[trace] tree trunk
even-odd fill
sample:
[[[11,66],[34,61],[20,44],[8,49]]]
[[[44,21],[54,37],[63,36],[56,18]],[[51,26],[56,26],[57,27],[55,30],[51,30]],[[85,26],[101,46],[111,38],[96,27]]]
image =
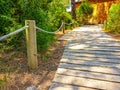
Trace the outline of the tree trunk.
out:
[[[75,4],[75,0],[71,0],[71,3],[72,11],[71,11],[73,19],[76,20],[76,11]]]

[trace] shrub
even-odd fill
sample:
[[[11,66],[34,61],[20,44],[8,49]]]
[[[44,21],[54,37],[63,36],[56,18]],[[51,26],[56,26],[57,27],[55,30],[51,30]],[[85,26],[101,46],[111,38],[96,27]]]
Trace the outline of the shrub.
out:
[[[0,0],[0,35],[8,34],[8,33],[12,32],[17,29],[23,26],[24,26],[25,20],[31,20],[31,19],[36,21],[37,26],[45,30],[52,31],[54,31],[58,29],[61,24],[62,20],[64,20],[66,22],[71,22],[72,20],[71,15],[65,12],[65,7],[63,2],[61,1],[60,0],[58,4],[58,0],[20,0],[15,2],[15,0],[7,0],[6,2],[2,0]],[[37,32],[37,41],[38,51],[43,52],[45,52],[48,48],[51,43],[53,43],[54,39],[54,35],[52,35],[40,32]],[[7,39],[7,40],[3,42],[5,43],[1,45],[5,46],[4,45],[8,46],[10,45],[15,46],[19,45],[19,47],[22,46],[22,47],[25,46],[25,32],[22,32],[18,34],[17,35]],[[21,42],[23,43],[19,43],[19,41]]]
[[[110,7],[108,16],[109,16],[107,20],[105,21],[104,26],[105,31],[111,32],[120,33],[120,4],[114,4]]]
[[[19,24],[15,21],[16,19],[12,17],[14,10],[11,4],[12,1],[10,0],[5,1],[1,0],[0,1],[0,13],[1,11],[0,16],[0,34],[1,36],[12,32],[16,29],[20,28],[22,26]],[[1,50],[0,51],[9,50],[13,48],[13,46],[17,46],[15,45],[20,44],[18,43],[20,38],[19,39],[19,34],[16,39],[16,36],[13,36],[7,39],[6,38],[6,42],[5,40],[1,45],[1,48],[0,49],[3,49]]]
[[[93,7],[92,7],[90,2],[86,1],[82,3],[81,4],[77,10],[77,18],[78,22],[83,23],[87,23],[88,22],[88,18],[91,14],[92,16],[93,11]]]

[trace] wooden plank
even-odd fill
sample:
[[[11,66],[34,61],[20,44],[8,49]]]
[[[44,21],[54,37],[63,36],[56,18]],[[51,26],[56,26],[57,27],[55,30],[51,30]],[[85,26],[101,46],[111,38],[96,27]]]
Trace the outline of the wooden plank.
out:
[[[75,40],[69,41],[69,44],[73,44],[76,43],[77,45],[77,43],[81,44],[82,43],[86,43],[90,44],[91,42],[94,43],[99,43],[97,44],[102,43],[111,43],[112,45],[113,42],[118,43],[120,43],[120,40],[116,40],[115,38],[115,40],[111,40],[101,39],[96,39],[95,37],[87,38],[89,37],[86,38],[85,36],[81,36],[81,38],[77,40]],[[113,45],[114,45],[114,44],[113,43]]]
[[[97,50],[77,50],[65,49],[64,52],[75,53],[83,53],[96,54],[104,54],[108,55],[109,54],[116,55],[120,55],[118,52],[119,51],[112,51],[114,52],[110,51],[105,51],[99,50],[101,51]]]
[[[115,64],[113,63],[117,64],[115,63],[120,64],[120,60],[118,59],[111,59],[103,58],[99,58],[93,57],[95,58],[84,57],[70,56],[63,56],[62,59],[70,60],[71,61],[75,60],[77,62],[80,60],[89,61],[93,62],[91,61],[97,61],[109,63],[112,63]]]
[[[56,74],[54,80],[52,81],[66,84],[78,85],[88,87],[101,89],[114,90],[120,90],[120,83],[115,83],[111,82],[103,81],[92,79],[79,77],[71,76],[62,75]]]
[[[116,40],[116,39],[113,40],[101,39],[95,37],[91,37],[91,38],[85,36],[81,36],[80,39],[76,40],[73,40],[69,42],[69,44],[76,43],[91,43],[91,42],[95,43],[99,42],[100,43],[104,43],[102,42],[108,43],[110,42],[113,43],[111,42],[120,43],[120,40]]]
[[[100,37],[98,38],[96,39],[98,40],[103,40],[114,41],[119,41],[113,38],[105,37]],[[95,40],[96,38],[92,39]]]
[[[91,54],[79,53],[70,53],[72,54],[64,52],[64,55],[62,56],[68,56],[69,58],[70,55],[80,57],[85,57],[94,58],[95,57],[102,58],[115,59],[120,59],[120,56],[115,56],[107,55],[95,54]]]
[[[93,37],[95,35],[91,36],[86,37],[88,36],[82,36],[82,34],[77,34],[71,35],[73,34],[69,34],[65,36],[64,36],[58,39],[60,40],[64,40],[71,41],[78,40],[91,41],[95,40],[100,41],[119,41],[119,40],[108,38],[110,37],[105,38],[101,38],[97,37],[99,38]]]
[[[75,70],[88,71],[96,72],[110,74],[115,74],[120,75],[120,69],[116,68],[105,67],[101,66],[94,66],[86,65],[82,65],[78,64],[80,65],[72,64],[64,63],[60,63],[59,68],[73,69]]]
[[[87,61],[82,59],[80,60],[75,60],[65,59],[61,59],[61,62],[66,63],[75,64],[80,65],[78,64],[82,65],[86,65],[97,66],[105,67],[116,68],[120,69],[120,64],[118,63],[119,64],[115,63],[109,63],[97,61]]]
[[[120,41],[117,40],[112,38],[103,32],[102,32],[100,27],[94,26],[86,26],[79,29],[80,30],[77,29],[71,32],[61,39],[71,40],[67,43],[62,58],[54,79],[54,83],[52,84],[53,88],[58,88],[58,90],[71,90],[71,87],[77,86],[76,88],[72,88],[72,90],[79,90],[78,87],[86,87],[86,89],[84,90],[96,89],[101,90],[120,90],[120,53],[119,55],[120,49]],[[96,30],[92,29],[95,28]],[[66,86],[67,84],[68,86],[68,87]],[[55,89],[50,89],[53,90]],[[82,90],[84,89],[79,89]]]
[[[105,51],[116,52],[120,52],[120,49],[110,48],[106,47],[108,48],[103,47],[99,48],[100,47],[83,47],[85,46],[81,47],[83,46],[79,47],[75,46],[77,47],[65,47],[65,50],[69,49],[70,50],[87,50],[96,51],[94,50],[101,51]]]
[[[101,73],[92,72],[84,71],[77,70],[73,70],[62,68],[58,68],[57,73],[56,71],[57,74],[66,75],[75,76],[80,77],[84,77],[94,79],[101,80],[105,81],[116,82],[120,83],[120,76],[118,75],[112,75]]]
[[[68,46],[65,47],[65,49],[74,50],[97,50],[110,51],[120,51],[120,48],[118,47],[105,47],[91,46],[85,45],[79,44],[81,45]]]
[[[91,41],[87,42],[83,41],[85,42],[75,42],[77,43],[72,42],[66,45],[66,46],[70,46],[68,47],[76,45],[82,45],[80,44],[85,45],[92,46],[105,47],[115,47],[120,48],[120,42],[114,42],[116,41],[108,42],[95,42]],[[113,45],[113,43],[114,43],[114,44]]]
[[[67,49],[63,51],[65,52],[63,53],[72,53],[70,54],[75,53],[81,53],[92,54],[96,54],[105,55],[109,55],[120,56],[120,53],[118,52],[114,52],[106,51],[108,52],[94,50],[93,51],[89,50],[71,50]]]
[[[85,35],[88,35],[89,32],[89,36],[94,37],[95,34],[96,37],[98,34],[98,38],[100,36],[109,36],[107,35],[103,32],[99,31],[95,32],[97,31],[93,32],[94,31],[87,31],[87,32],[80,30],[82,31],[76,31],[72,30],[72,31],[65,34],[64,36],[73,35],[74,37],[75,34],[84,36],[88,37]],[[84,28],[84,30],[85,30],[85,29]],[[94,34],[94,35],[93,35],[93,34]]]
[[[51,88],[50,86],[49,90],[97,90],[95,89],[94,89],[86,87],[78,86],[72,85],[68,85],[60,83],[59,83],[55,82],[57,83],[52,83]]]

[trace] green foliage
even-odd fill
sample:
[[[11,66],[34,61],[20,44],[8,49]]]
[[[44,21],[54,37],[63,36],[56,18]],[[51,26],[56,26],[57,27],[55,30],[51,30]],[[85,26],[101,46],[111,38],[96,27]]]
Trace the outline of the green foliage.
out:
[[[50,3],[49,6],[49,10],[48,14],[51,22],[54,22],[54,26],[56,26],[58,28],[63,20],[65,22],[68,23],[72,22],[72,18],[70,14],[66,12],[66,8],[64,4],[64,2],[56,0],[52,0],[54,1]]]
[[[104,25],[105,31],[111,32],[120,33],[120,4],[113,4],[110,9],[109,12],[109,18],[105,21]]]
[[[20,27],[22,26],[20,25],[19,25],[15,18],[13,18],[14,12],[14,10],[13,5],[15,5],[11,3],[14,1],[9,0],[3,1],[5,0],[0,0],[0,36],[13,32],[14,30],[19,28]],[[20,38],[19,39],[15,37],[11,37],[5,41],[3,42],[5,43],[1,44],[1,48],[0,49],[3,49],[1,50],[0,51],[4,52],[2,51],[6,50],[9,50],[13,48],[13,46],[18,45],[16,44],[20,44],[18,42]],[[19,36],[20,35],[16,36],[19,37]]]
[[[7,82],[7,76],[6,75],[1,79],[0,77],[0,89],[2,89],[5,85]]]
[[[87,2],[83,2],[80,6],[79,9],[79,13],[84,16],[88,16],[88,15],[92,14],[93,10],[94,9],[90,6],[90,2],[86,1]]]
[[[73,22],[72,17],[69,13],[65,12],[62,12],[59,16],[61,20],[62,20],[67,23],[69,23]]]
[[[22,22],[23,25],[24,23],[24,21],[27,20],[35,20],[38,27],[40,27],[46,30],[47,29],[49,28],[47,27],[51,28],[50,25],[48,27],[47,22],[48,24],[47,20],[48,16],[47,18],[47,12],[42,9],[43,8],[42,5],[47,5],[47,3],[45,1],[41,3],[41,1],[39,0],[20,0],[22,1],[18,2],[21,6],[21,10],[22,14],[23,15],[19,16]],[[49,46],[48,43],[50,43],[52,40],[50,36],[45,34],[46,33],[38,32],[37,33],[37,41],[38,51],[42,52],[47,50],[48,46]]]
[[[58,29],[61,24],[62,20],[63,21],[67,23],[68,23],[72,22],[72,18],[70,14],[65,11],[64,1],[54,0],[19,0],[17,1],[13,0],[9,0],[3,1],[5,0],[0,0],[0,34],[1,36],[9,33],[12,32],[17,29],[23,26],[24,26],[25,20],[31,20],[31,19],[36,21],[37,26],[45,30],[52,31],[54,31]],[[16,47],[24,46],[25,48],[25,32],[21,32],[15,36],[11,37],[6,40],[2,42],[1,47],[2,50],[0,50],[1,51],[8,50],[13,48],[13,47],[17,48]],[[54,42],[54,35],[52,35],[40,32],[37,32],[37,41],[38,51],[43,52],[45,52],[48,48],[50,44]],[[4,50],[3,49],[4,47]]]
[[[4,34],[9,33],[9,32],[6,27],[8,26],[8,28],[11,28],[12,24],[13,26],[12,18],[10,16],[11,12],[8,5],[6,4],[10,2],[8,1],[6,1],[6,2],[2,0],[0,0],[0,35]]]
[[[77,19],[79,23],[85,23],[89,20],[87,20],[89,16],[91,16],[93,12],[93,7],[92,7],[90,2],[86,1],[82,3],[81,4],[77,10]]]

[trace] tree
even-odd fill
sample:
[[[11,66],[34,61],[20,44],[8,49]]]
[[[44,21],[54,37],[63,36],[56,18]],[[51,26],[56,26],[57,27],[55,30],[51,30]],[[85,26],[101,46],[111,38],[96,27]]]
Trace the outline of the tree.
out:
[[[76,15],[75,4],[75,0],[71,0],[72,11],[71,11],[73,19],[76,20]]]

